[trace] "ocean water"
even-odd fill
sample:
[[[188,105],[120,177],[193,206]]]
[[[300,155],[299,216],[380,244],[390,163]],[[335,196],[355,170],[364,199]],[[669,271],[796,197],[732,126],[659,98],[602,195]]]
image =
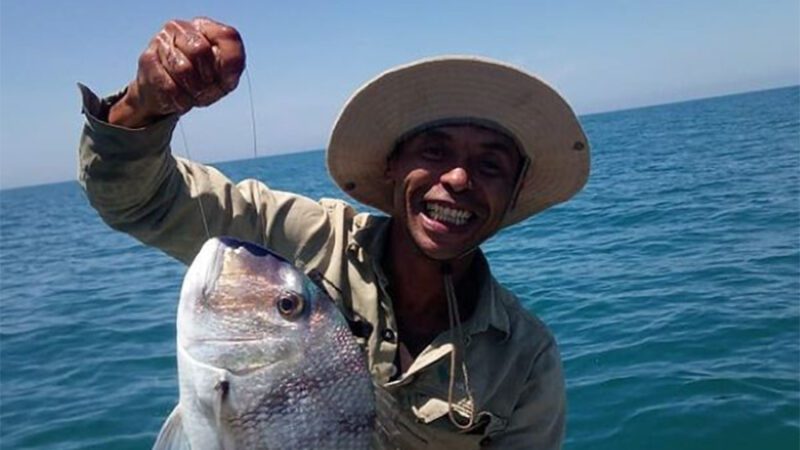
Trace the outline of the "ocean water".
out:
[[[593,146],[593,174],[584,191],[573,200],[503,232],[483,246],[498,279],[519,295],[525,306],[549,324],[559,341],[565,368],[569,406],[566,449],[800,449],[800,86],[697,101],[588,116],[582,118]],[[4,449],[148,449],[177,398],[174,321],[184,266],[103,225],[75,182],[0,191],[0,446]],[[267,180],[272,187],[313,196],[341,196],[326,177],[322,151],[218,164],[233,179],[252,177]]]

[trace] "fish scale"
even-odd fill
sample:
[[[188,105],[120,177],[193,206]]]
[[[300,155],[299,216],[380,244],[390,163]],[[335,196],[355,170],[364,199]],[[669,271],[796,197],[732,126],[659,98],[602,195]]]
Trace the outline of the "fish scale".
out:
[[[285,259],[261,247],[229,238],[211,238],[203,247],[190,267],[185,278],[178,310],[178,364],[180,395],[179,403],[162,428],[153,449],[210,449],[368,449],[371,445],[375,419],[374,393],[365,355],[357,343],[341,313],[323,290]]]

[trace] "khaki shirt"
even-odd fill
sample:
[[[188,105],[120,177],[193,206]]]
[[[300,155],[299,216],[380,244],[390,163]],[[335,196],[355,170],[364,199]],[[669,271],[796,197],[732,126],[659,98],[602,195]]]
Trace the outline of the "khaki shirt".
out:
[[[441,334],[422,351],[403,374],[396,374],[395,356],[398,351],[397,328],[388,282],[380,264],[390,218],[358,213],[342,200],[324,199],[318,202],[295,194],[276,191],[253,179],[234,184],[216,169],[172,156],[169,145],[177,117],[169,117],[146,128],[133,130],[106,124],[108,109],[120,94],[101,100],[82,85],[86,121],[80,144],[79,179],[91,203],[107,224],[163,251],[188,265],[207,238],[197,199],[201,200],[211,236],[226,235],[264,245],[309,270],[316,269],[339,290],[329,289],[347,316],[367,323],[372,333],[360,340],[366,349],[370,369],[377,386],[379,436],[383,448],[440,449],[498,448],[557,449],[561,446],[565,421],[565,393],[559,353],[551,332],[492,277],[483,255],[479,299],[472,317],[463,324],[465,347],[456,353],[465,357],[474,403],[467,398],[458,362],[453,412],[463,424],[471,411],[475,413],[475,424],[469,431],[458,430],[448,417],[448,385],[453,341],[449,332]]]

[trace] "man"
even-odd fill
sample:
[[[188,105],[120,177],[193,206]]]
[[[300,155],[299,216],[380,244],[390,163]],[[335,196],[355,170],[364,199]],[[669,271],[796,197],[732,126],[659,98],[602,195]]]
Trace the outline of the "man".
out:
[[[251,179],[235,185],[215,169],[171,156],[169,142],[178,116],[195,106],[208,106],[236,87],[245,62],[242,41],[234,29],[207,19],[169,22],[140,57],[137,76],[123,92],[102,101],[82,86],[87,121],[80,147],[80,179],[93,206],[110,226],[128,233],[188,264],[208,235],[228,235],[267,246],[306,269],[322,272],[343,312],[358,323],[377,390],[380,440],[388,448],[560,448],[564,430],[565,398],[559,353],[551,333],[493,278],[478,245],[500,230],[575,195],[586,181],[589,169],[588,142],[572,110],[556,92],[533,76],[504,64],[473,57],[446,57],[420,61],[385,72],[362,87],[346,104],[334,127],[327,151],[328,168],[335,182],[353,198],[387,213],[391,217],[357,214],[343,201],[324,199],[318,203],[298,195],[275,191]]]

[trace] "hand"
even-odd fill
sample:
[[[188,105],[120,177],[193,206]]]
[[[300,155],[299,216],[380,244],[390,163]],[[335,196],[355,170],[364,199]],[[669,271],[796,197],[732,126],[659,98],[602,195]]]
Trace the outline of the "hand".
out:
[[[236,88],[245,65],[244,45],[238,32],[233,28],[206,18],[196,18],[190,21],[173,20],[166,23],[162,30],[153,38],[144,52],[140,56],[136,78],[130,82],[126,95],[111,107],[108,119],[110,123],[133,128],[143,127],[166,115],[175,113],[182,114],[197,106],[209,106]]]

